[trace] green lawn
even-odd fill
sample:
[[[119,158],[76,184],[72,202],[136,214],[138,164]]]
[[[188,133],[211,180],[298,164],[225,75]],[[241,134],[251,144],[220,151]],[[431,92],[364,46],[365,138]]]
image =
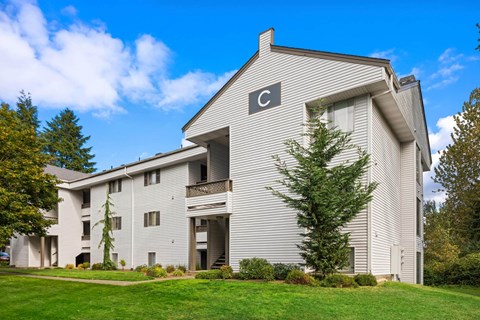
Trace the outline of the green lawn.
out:
[[[337,289],[298,286],[275,283],[228,281],[190,280],[176,280],[148,283],[124,287],[45,280],[6,275],[0,275],[0,287],[4,293],[2,297],[2,314],[12,319],[189,319],[423,319],[480,319],[480,297],[464,294],[446,289],[432,288],[395,283],[390,283],[375,288]]]
[[[0,268],[0,272],[18,273],[48,276],[61,277],[84,279],[109,280],[124,281],[136,281],[149,280],[154,278],[146,276],[143,273],[127,271],[115,271],[89,270],[67,269],[32,269],[10,268]]]

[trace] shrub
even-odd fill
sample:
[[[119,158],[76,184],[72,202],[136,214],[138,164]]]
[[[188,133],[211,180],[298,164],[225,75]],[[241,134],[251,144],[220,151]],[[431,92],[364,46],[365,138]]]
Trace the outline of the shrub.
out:
[[[196,279],[222,279],[222,274],[220,270],[207,270],[209,271],[198,272],[195,276]]]
[[[291,284],[309,285],[313,285],[317,284],[316,280],[311,276],[303,272],[302,270],[298,269],[292,269],[287,275],[285,278],[285,282]]]
[[[184,276],[184,272],[182,270],[178,269],[176,270],[171,274],[174,274],[172,275],[176,277],[180,277]]]
[[[274,271],[272,265],[268,263],[267,259],[257,258],[256,257],[249,259],[244,259],[240,261],[240,269],[241,277],[246,280],[253,279],[260,279],[264,280],[269,281],[274,279]]]
[[[84,269],[89,269],[90,267],[90,262],[85,262],[82,264]]]
[[[157,267],[149,267],[146,272],[147,276],[158,278],[163,278],[167,277],[167,273],[163,268]]]
[[[77,269],[82,270],[84,269],[83,264],[82,262],[82,264],[78,264],[77,267]]]
[[[65,268],[66,269],[75,269],[75,266],[72,264],[67,264]]]
[[[175,271],[175,267],[172,265],[167,265],[166,269],[167,273],[171,273]]]
[[[343,274],[330,274],[332,275],[327,275],[321,283],[322,286],[326,287],[341,288],[358,287],[357,283],[355,282],[353,278]]]
[[[92,265],[91,268],[93,270],[103,270],[103,264],[101,263],[96,263]]]
[[[285,280],[290,271],[295,270],[300,270],[300,266],[296,264],[295,264],[276,263],[272,265],[273,266],[274,274],[275,279],[280,280]]]
[[[156,267],[163,268],[162,264],[158,263],[155,264],[151,267]]]
[[[113,261],[111,261],[107,262],[108,263],[101,265],[104,267],[101,269],[106,270],[116,270],[117,268]]]
[[[224,265],[220,268],[222,279],[228,279],[232,278],[233,272],[233,270],[231,266],[227,265]]]
[[[480,253],[473,253],[463,257],[459,259],[450,266],[448,276],[450,284],[468,285],[475,286],[480,286]]]
[[[233,272],[235,273],[232,273],[232,279],[241,280],[243,280],[241,273],[237,272]]]
[[[137,266],[134,270],[137,272],[146,273],[148,268],[149,267],[145,264]]]
[[[187,269],[188,268],[184,265],[177,265],[177,268],[175,269],[180,270],[184,273],[186,273]]]
[[[376,286],[377,284],[377,282],[376,277],[371,274],[357,274],[356,276],[355,274],[354,281],[360,286]]]
[[[126,265],[126,261],[123,259],[120,260],[120,264],[122,267],[122,269],[123,271]]]

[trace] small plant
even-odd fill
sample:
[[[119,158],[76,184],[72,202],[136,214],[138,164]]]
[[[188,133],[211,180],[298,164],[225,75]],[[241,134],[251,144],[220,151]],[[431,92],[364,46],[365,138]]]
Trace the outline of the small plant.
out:
[[[140,265],[134,268],[136,269],[133,269],[137,272],[145,273],[148,268],[149,267],[145,264],[141,265]]]
[[[195,276],[196,279],[222,279],[222,274],[220,270],[207,270],[209,271],[205,271],[197,273]]]
[[[222,279],[228,279],[232,278],[233,274],[233,270],[231,266],[227,265],[224,265],[220,268]]]
[[[146,272],[147,276],[158,278],[163,278],[167,277],[167,273],[163,268],[159,267],[149,267]]]
[[[357,274],[356,276],[355,274],[354,281],[360,286],[375,286],[377,285],[377,281],[376,277],[371,274]]]
[[[167,273],[171,273],[175,271],[175,267],[172,265],[167,265],[166,269]]]
[[[171,274],[176,277],[180,277],[184,276],[184,272],[182,270],[178,269],[176,270]]]
[[[259,279],[269,281],[274,279],[274,271],[272,265],[265,259],[255,257],[250,259],[244,259],[240,261],[240,271],[242,278],[247,280],[254,279]]]
[[[241,273],[237,272],[233,272],[235,273],[232,273],[232,279],[241,280],[243,280]]]
[[[89,269],[90,267],[90,262],[85,262],[81,265],[83,265],[83,269]]]
[[[103,270],[103,264],[101,263],[96,263],[92,265],[91,268],[93,270]]]
[[[156,267],[163,268],[162,264],[158,263],[155,264],[151,267]]]
[[[275,279],[280,280],[285,280],[290,271],[295,270],[300,270],[300,266],[296,264],[294,264],[276,263],[272,265],[274,270],[274,275]]]
[[[292,269],[287,275],[285,278],[285,282],[289,284],[312,285],[313,285],[317,284],[316,280],[311,276],[299,269]]]
[[[83,264],[82,262],[82,264],[78,264],[77,267],[77,269],[82,270],[84,269]]]
[[[126,261],[123,259],[120,260],[120,265],[122,266],[122,270],[124,270],[126,265]]]
[[[72,264],[67,264],[65,268],[66,269],[72,270],[70,269],[75,269],[75,266]]]
[[[358,287],[358,285],[354,280],[352,277],[342,274],[330,274],[332,275],[327,275],[321,283],[322,286],[324,287],[341,288],[345,288]]]
[[[186,273],[187,269],[188,268],[184,265],[177,265],[177,268],[175,269],[180,270],[185,273]]]

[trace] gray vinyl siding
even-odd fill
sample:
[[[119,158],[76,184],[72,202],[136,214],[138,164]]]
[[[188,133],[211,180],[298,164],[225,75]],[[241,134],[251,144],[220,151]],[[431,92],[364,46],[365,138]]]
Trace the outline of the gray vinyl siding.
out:
[[[209,220],[208,223],[207,241],[209,245],[208,244],[207,259],[208,257],[207,265],[208,269],[225,251],[225,227],[224,220],[216,221],[218,220]]]
[[[28,255],[30,243],[29,245],[29,238],[26,236],[18,236],[11,239],[11,260],[10,264],[19,267],[29,267],[29,259]]]
[[[378,67],[270,52],[263,52],[255,62],[186,130],[186,138],[196,136],[226,127],[230,128],[230,176],[234,184],[233,201],[233,212],[230,225],[230,260],[233,267],[237,270],[239,260],[255,256],[266,258],[272,262],[302,263],[297,246],[301,241],[296,221],[296,213],[265,189],[266,186],[274,186],[283,191],[274,181],[280,177],[274,166],[272,155],[279,154],[281,158],[291,163],[291,159],[285,153],[284,141],[291,138],[301,141],[305,114],[304,103],[352,88],[382,80],[382,70]],[[248,115],[248,93],[281,81],[282,102],[280,106]],[[360,214],[345,230],[352,232],[351,242],[356,248],[356,267],[359,272],[367,272],[366,211]],[[353,134],[363,138],[354,137],[355,142],[366,148],[367,144],[367,122],[366,97],[358,99],[356,111],[355,128],[359,129]]]
[[[402,197],[401,202],[401,241],[400,245],[404,248],[404,255],[400,278],[402,282],[415,283],[416,277],[416,219],[416,188],[414,187],[416,182],[415,167],[415,141],[402,143],[401,148],[401,193]]]
[[[215,181],[227,179],[229,178],[229,147],[213,141],[209,143],[209,159],[210,163],[209,167],[211,171],[208,175],[210,181]]]
[[[371,248],[372,262],[372,274],[377,275],[385,275],[391,273],[390,263],[391,247],[400,244],[401,232],[400,228],[401,220],[401,148],[400,143],[375,104],[373,104],[372,113],[372,154],[371,179],[379,184],[373,195],[373,199],[371,203],[371,213],[372,233],[370,237],[372,244]]]

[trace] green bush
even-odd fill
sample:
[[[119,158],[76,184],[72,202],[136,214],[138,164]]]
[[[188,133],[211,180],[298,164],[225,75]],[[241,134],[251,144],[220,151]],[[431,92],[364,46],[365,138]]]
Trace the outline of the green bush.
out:
[[[451,263],[447,263],[431,265],[425,265],[424,270],[424,285],[463,285],[480,286],[480,253],[472,253],[456,260]]]
[[[357,274],[356,276],[355,274],[354,281],[360,286],[376,286],[377,284],[377,282],[376,277],[371,274]]]
[[[90,262],[84,262],[82,265],[83,268],[85,269],[89,269],[90,267]]]
[[[184,265],[177,265],[176,269],[179,270],[180,270],[184,273],[186,273],[187,269],[188,268]]]
[[[321,283],[321,285],[325,287],[342,288],[358,287],[358,285],[354,280],[352,277],[342,274],[332,274],[326,276]]]
[[[239,272],[235,272],[233,273],[232,274],[232,279],[241,280],[243,280],[242,276]]]
[[[228,279],[232,278],[233,274],[233,270],[231,266],[227,265],[222,265],[220,269],[222,277],[222,279]]]
[[[75,269],[75,266],[72,264],[67,264],[65,268],[66,269]]]
[[[172,265],[167,265],[166,269],[167,273],[173,273],[175,271],[175,267]]]
[[[268,281],[274,280],[274,271],[272,265],[265,259],[255,257],[250,259],[244,259],[240,261],[240,269],[241,277],[246,280],[255,279],[260,279]]]
[[[302,270],[298,269],[292,269],[287,275],[285,278],[285,282],[291,284],[311,285],[315,285],[317,283],[315,279],[311,276],[303,272]]]
[[[198,272],[195,276],[196,279],[222,279],[222,272],[219,270],[210,270],[206,271]]]
[[[280,280],[285,280],[290,271],[295,270],[300,270],[300,266],[296,264],[295,264],[276,263],[272,265],[273,266],[274,274],[275,279]]]
[[[96,263],[92,265],[91,268],[93,270],[103,270],[103,264],[101,263]]]
[[[167,277],[167,273],[163,268],[159,267],[149,267],[146,272],[147,276],[158,278],[163,278]]]
[[[184,272],[182,270],[178,269],[176,270],[171,274],[176,277],[180,277],[184,276]]]
[[[145,264],[137,266],[134,270],[137,272],[146,273],[148,269],[148,266]]]

